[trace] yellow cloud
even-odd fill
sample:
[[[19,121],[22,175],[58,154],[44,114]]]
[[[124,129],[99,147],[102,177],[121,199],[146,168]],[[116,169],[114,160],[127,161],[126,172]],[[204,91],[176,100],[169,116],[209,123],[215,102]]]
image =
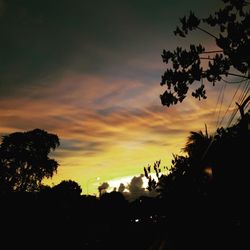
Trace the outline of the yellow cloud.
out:
[[[142,82],[123,79],[106,79],[90,76],[69,74],[47,89],[33,89],[24,97],[9,98],[0,100],[1,111],[0,116],[0,128],[2,134],[23,130],[30,130],[36,128],[41,128],[58,135],[62,142],[62,146],[55,153],[55,158],[59,161],[60,165],[58,172],[51,180],[45,182],[50,184],[59,182],[66,179],[76,180],[86,191],[86,184],[91,178],[100,177],[100,183],[124,176],[133,176],[143,173],[143,167],[161,159],[164,165],[170,165],[172,153],[180,153],[180,149],[184,146],[189,131],[203,130],[206,122],[210,133],[214,132],[218,115],[215,111],[218,94],[218,88],[211,91],[207,100],[201,102],[190,98],[182,104],[167,109],[160,105],[159,94],[163,90],[155,83],[146,85]],[[226,98],[221,106],[221,118],[225,112],[236,87],[229,87]],[[90,185],[89,192],[96,193],[96,186]]]

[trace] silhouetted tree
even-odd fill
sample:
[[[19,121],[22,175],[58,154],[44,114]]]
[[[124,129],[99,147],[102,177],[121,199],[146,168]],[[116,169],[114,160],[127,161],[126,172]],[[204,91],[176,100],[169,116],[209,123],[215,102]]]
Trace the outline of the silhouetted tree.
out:
[[[196,132],[191,133],[183,150],[188,154],[186,155],[174,155],[169,175],[161,175],[158,179],[155,188],[160,194],[160,198],[166,202],[166,213],[168,214],[166,227],[168,230],[167,240],[176,247],[173,249],[212,249],[214,248],[219,249],[232,246],[236,249],[240,249],[242,224],[246,214],[242,213],[247,204],[247,198],[249,195],[249,188],[248,173],[250,132],[245,125],[249,128],[250,120],[250,115],[248,111],[233,127],[218,129],[213,137],[209,136],[208,133]],[[212,234],[208,241],[207,234]]]
[[[188,158],[192,167],[193,175],[194,173],[198,174],[199,178],[206,177],[204,176],[210,175],[211,171],[212,171],[211,166],[211,154],[209,149],[211,148],[214,141],[213,142],[213,137],[208,135],[207,129],[206,127],[205,134],[201,131],[197,132],[192,131],[187,139],[187,142],[183,150],[185,152],[188,154]]]
[[[213,163],[213,175],[217,183],[225,190],[230,188],[232,193],[238,192],[242,193],[248,190],[242,187],[248,183],[246,173],[249,162],[249,158],[248,156],[249,152],[250,132],[249,128],[250,122],[250,114],[248,111],[244,116],[237,124],[231,127],[227,128],[218,128],[213,145],[210,150],[214,158]],[[248,129],[247,130],[245,124],[246,124]]]
[[[59,145],[59,139],[57,135],[52,134],[40,129],[36,129],[28,132],[17,132],[3,137],[0,147],[0,179],[1,187],[3,186],[8,189],[14,191],[27,191],[27,192],[40,190],[39,189],[42,179],[46,177],[48,178],[53,176],[57,169],[58,164],[55,160],[48,157],[51,150],[55,150]]]
[[[144,174],[145,176],[148,180],[148,187],[147,187],[149,191],[155,190],[157,186],[157,182],[153,177],[152,179],[151,172],[151,165],[148,165],[148,168],[144,167]],[[158,181],[161,173],[161,169],[160,166],[161,162],[160,160],[155,162],[154,163],[153,168],[156,175],[156,179],[157,177]]]
[[[52,189],[57,195],[70,198],[79,197],[81,194],[82,190],[80,186],[77,182],[70,180],[63,180],[57,185],[52,188]]]
[[[114,191],[113,191],[109,193],[105,192],[100,198],[100,201],[110,210],[110,209],[117,210],[117,212],[122,212],[118,210],[120,209],[128,203],[122,194],[122,193]],[[106,211],[106,212],[110,212],[111,211]]]
[[[209,137],[207,130],[207,128],[204,135],[202,131],[196,132],[190,132],[190,136],[188,137],[187,142],[184,148],[183,147],[183,151],[188,153],[189,156],[195,156],[202,155],[211,141],[211,137]]]
[[[174,34],[184,38],[190,31],[197,30],[204,32],[215,40],[215,50],[211,51],[207,51],[201,44],[197,45],[191,44],[189,50],[178,47],[173,51],[163,50],[162,58],[164,63],[169,65],[162,77],[161,85],[167,85],[167,90],[160,96],[162,104],[168,106],[176,104],[183,101],[186,97],[190,86],[196,82],[200,82],[200,86],[192,92],[192,96],[196,98],[202,99],[207,99],[205,86],[203,79],[215,85],[216,81],[221,81],[223,76],[236,76],[244,79],[250,79],[249,74],[245,75],[249,70],[250,56],[249,58],[250,44],[250,21],[249,2],[242,0],[237,1],[233,0],[222,0],[225,4],[224,8],[218,10],[215,14],[203,19],[196,17],[192,11],[189,16],[181,18],[181,27],[177,27]],[[203,59],[208,61],[208,65],[204,69],[201,63]],[[203,23],[209,26],[207,30],[200,26]],[[211,33],[212,27],[216,31],[215,35]],[[235,70],[231,72],[232,68]]]

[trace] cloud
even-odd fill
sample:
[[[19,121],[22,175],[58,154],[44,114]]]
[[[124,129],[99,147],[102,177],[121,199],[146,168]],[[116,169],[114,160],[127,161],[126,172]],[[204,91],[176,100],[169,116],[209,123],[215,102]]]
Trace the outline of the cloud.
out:
[[[138,33],[144,34],[142,27],[134,25],[143,17],[131,7],[131,3],[123,2],[110,1],[103,3],[98,3],[99,8],[96,8],[96,3],[91,1],[75,1],[71,3],[62,0],[59,4],[55,1],[51,2],[38,0],[35,5],[29,1],[15,2],[8,2],[8,11],[4,11],[5,1],[0,1],[1,24],[0,24],[2,36],[6,38],[0,41],[0,45],[4,50],[1,55],[0,70],[0,86],[1,94],[6,93],[10,95],[15,91],[36,85],[42,85],[40,80],[57,79],[66,71],[70,70],[78,73],[104,75],[123,75],[133,71],[135,76],[136,69],[135,65],[130,66],[128,62],[130,57],[135,53],[139,56],[144,54],[144,51],[138,49],[142,46],[136,45],[140,36]],[[141,12],[141,7],[136,10]],[[119,68],[116,66],[120,64]]]
[[[126,179],[129,181],[126,184],[122,183],[122,182],[118,184],[119,180],[113,181],[115,180],[109,181],[109,191],[118,190],[118,192],[121,192],[128,201],[133,201],[140,197],[144,196],[151,197],[155,197],[159,194],[155,191],[150,191],[147,189],[148,181],[144,175],[140,174],[141,175],[131,177],[123,178],[120,180],[123,181]]]
[[[128,189],[131,194],[136,193],[140,193],[145,191],[145,188],[143,188],[143,181],[142,179],[143,175],[139,175],[141,176],[136,177],[138,176],[134,176],[131,180],[130,184],[128,185]]]
[[[52,154],[56,157],[65,157],[70,155],[75,154],[81,155],[87,157],[97,154],[103,151],[104,151],[106,145],[105,144],[105,143],[94,141],[85,141],[75,140],[65,139],[61,139],[60,146],[60,148]]]
[[[177,106],[167,109],[161,106],[156,93],[159,86],[145,87],[143,83],[131,81],[126,79],[117,79],[116,83],[110,83],[110,79],[107,79],[90,76],[68,74],[57,83],[55,83],[49,88],[35,88],[25,91],[25,95],[11,98],[2,98],[0,101],[1,111],[0,115],[2,132],[7,132],[17,130],[25,130],[39,127],[56,133],[65,140],[72,140],[85,141],[87,146],[93,146],[89,142],[112,144],[127,141],[133,139],[135,143],[140,141],[142,144],[148,144],[159,143],[160,136],[165,135],[170,139],[176,137],[181,137],[192,129],[199,129],[196,124],[207,123],[212,128],[217,117],[214,114],[216,100],[212,96],[207,100],[203,102],[191,99],[182,105]],[[135,88],[140,88],[142,93],[130,96]],[[148,101],[143,103],[140,99],[146,98]],[[227,106],[223,104],[222,111],[224,112]],[[119,88],[121,93],[116,95]]]
[[[172,47],[176,45],[176,41],[174,35],[169,36],[168,30],[174,30],[179,18],[186,13],[186,4],[157,0],[153,2],[149,1],[144,2],[131,0],[121,1],[110,0],[103,2],[98,2],[98,9],[96,1],[76,0],[70,2],[65,0],[58,1],[36,0],[36,5],[31,1],[6,1],[0,0],[1,35],[5,38],[0,41],[1,52],[0,71],[0,95],[4,96],[8,94],[10,97],[23,89],[32,88],[36,86],[50,87],[50,79],[56,81],[67,71],[71,71],[77,74],[96,75],[100,77],[117,76],[150,84],[152,80],[159,82],[162,71],[161,51],[166,47]],[[187,4],[201,13],[204,8],[205,12],[214,5],[213,1],[200,4],[191,2]]]
[[[158,85],[154,83],[145,86],[143,82],[120,78],[101,78],[94,76],[68,72],[56,82],[51,82],[49,88],[42,88],[38,86],[23,90],[23,95],[1,98],[0,103],[1,110],[0,115],[0,129],[2,134],[41,128],[58,135],[62,142],[60,148],[53,153],[60,163],[62,172],[58,172],[61,179],[65,175],[73,175],[66,169],[73,165],[78,173],[80,182],[84,181],[84,172],[88,165],[92,172],[98,171],[105,176],[104,169],[98,166],[104,165],[107,172],[115,178],[120,175],[131,175],[138,174],[148,162],[162,159],[166,165],[170,162],[173,153],[178,153],[183,146],[190,131],[203,130],[205,122],[210,132],[213,133],[216,124],[215,105],[217,101],[218,89],[211,89],[209,98],[202,102],[190,98],[182,104],[167,109],[161,106],[158,96],[160,90]],[[222,115],[227,107],[227,103],[225,98],[225,105],[222,105]],[[129,96],[136,89],[140,89],[135,95]],[[230,96],[234,93],[229,89]]]
[[[108,187],[109,189],[109,184],[106,182],[102,183],[99,187],[98,185],[99,196],[100,196],[106,192],[107,192]]]
[[[119,187],[118,188],[118,192],[124,193],[123,192],[125,191],[126,187],[123,183],[120,183]]]

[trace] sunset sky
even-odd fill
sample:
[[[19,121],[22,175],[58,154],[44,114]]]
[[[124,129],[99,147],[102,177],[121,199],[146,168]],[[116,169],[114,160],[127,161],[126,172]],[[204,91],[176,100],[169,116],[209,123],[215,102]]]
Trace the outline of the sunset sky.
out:
[[[165,91],[160,85],[161,76],[166,68],[161,59],[162,50],[201,42],[213,49],[213,39],[198,32],[193,32],[187,40],[174,36],[173,32],[181,17],[192,10],[199,16],[204,17],[213,12],[221,6],[221,0],[202,1],[198,0],[108,0],[104,1],[90,0],[0,0],[0,136],[19,131],[25,131],[39,128],[58,135],[62,143],[52,156],[60,163],[57,174],[47,183],[51,184],[70,179],[79,183],[85,193],[97,193],[97,187],[100,183],[140,175],[143,171],[143,167],[161,159],[163,165],[170,166],[172,154],[180,152],[190,131],[204,130],[205,122],[211,134],[215,131],[219,114],[216,105],[221,84],[209,89],[208,99],[204,101],[188,98],[180,105],[169,108],[161,106],[159,95]],[[221,117],[231,100],[236,86],[227,84],[220,116]],[[97,182],[96,177],[101,177]],[[234,102],[230,108],[234,108]]]

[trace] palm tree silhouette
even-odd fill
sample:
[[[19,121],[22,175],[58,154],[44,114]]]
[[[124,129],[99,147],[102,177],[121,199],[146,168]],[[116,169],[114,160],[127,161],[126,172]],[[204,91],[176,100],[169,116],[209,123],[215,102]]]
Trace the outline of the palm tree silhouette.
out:
[[[203,155],[202,153],[205,153],[212,140],[212,137],[208,135],[207,127],[205,127],[205,133],[204,133],[201,131],[196,132],[192,131],[190,133],[189,137],[187,138],[187,142],[184,148],[183,149],[184,152],[189,153],[187,154],[191,157],[199,157]]]

